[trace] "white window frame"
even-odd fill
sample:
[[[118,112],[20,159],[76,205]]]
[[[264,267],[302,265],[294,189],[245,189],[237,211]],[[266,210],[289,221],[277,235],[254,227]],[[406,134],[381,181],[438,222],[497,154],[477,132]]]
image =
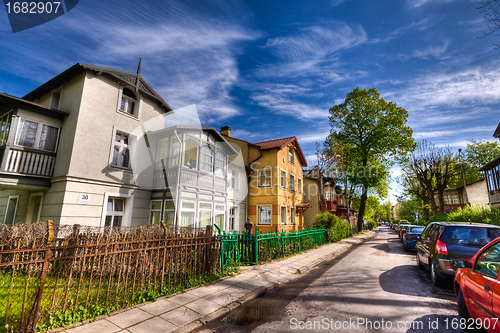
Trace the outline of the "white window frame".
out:
[[[176,137],[171,137],[170,140],[170,153],[168,165],[171,167],[178,167],[180,163],[181,158],[180,153],[181,155],[181,149],[182,145]]]
[[[177,220],[177,216],[175,206],[175,201],[172,199],[166,199],[164,200],[163,211],[163,220],[168,227],[168,225],[166,220],[166,216],[167,212],[173,212],[174,214],[173,224],[175,227]],[[173,209],[167,208],[167,202],[172,202],[174,203],[174,207]]]
[[[231,176],[229,184],[230,188],[231,189],[235,191],[239,191],[239,171],[232,169],[231,172]]]
[[[139,94],[135,92],[135,88],[128,86],[121,86],[119,90],[117,108],[117,112],[123,115],[135,120],[139,120],[142,108],[142,96]],[[121,110],[122,97],[126,99],[131,99],[130,97],[123,94],[123,89],[126,89],[125,88],[130,90],[136,97],[135,99],[134,112],[131,114],[126,111],[127,110]]]
[[[289,176],[289,190],[292,192],[296,191],[295,190],[295,175],[291,174]]]
[[[280,208],[280,217],[281,225],[287,225],[287,207],[283,205],[281,205]],[[285,213],[283,215],[283,208]]]
[[[213,172],[214,164],[214,149],[211,147],[207,145],[202,145],[200,150],[200,170],[204,172],[210,173]],[[212,154],[207,154],[208,149],[211,153]],[[205,159],[206,158],[209,160],[205,161]]]
[[[219,177],[224,177],[226,173],[227,161],[227,155],[222,151],[220,150],[216,151],[214,158],[215,160],[214,166],[215,164],[215,175]],[[218,158],[222,155],[222,159]]]
[[[260,169],[258,172],[258,181],[259,187],[271,187],[272,185],[272,168],[268,167],[269,168]],[[261,176],[264,172],[264,180],[265,180],[264,184],[261,184]],[[269,184],[266,184],[268,179],[269,179]]]
[[[201,217],[200,215],[202,211],[205,212],[210,212],[210,224],[206,224],[209,225],[213,225],[214,221],[214,212],[213,214],[214,208],[214,203],[212,202],[203,201],[199,201],[197,206],[198,210],[198,215],[197,213],[198,218],[197,227],[201,227]],[[210,205],[210,209],[205,208],[201,208],[202,203],[203,204],[208,204]],[[207,226],[203,226],[204,229]]]
[[[124,212],[122,220],[122,227],[130,227],[131,225],[132,210],[134,199],[134,195],[110,192],[105,192],[104,197],[102,212],[101,223],[101,227],[105,227],[105,221],[107,213],[107,205],[109,197],[116,198],[124,198]]]
[[[227,229],[226,226],[226,213],[225,208],[226,208],[225,204],[221,203],[213,203],[213,222],[214,226],[216,223],[216,219],[217,215],[223,215],[222,229],[223,231]],[[217,210],[217,206],[221,206],[224,208],[221,210]]]
[[[289,163],[295,164],[294,163],[294,150],[293,146],[288,146],[288,159]]]
[[[12,109],[1,116],[0,117],[0,135],[1,133],[0,140],[0,146],[2,146],[6,144],[9,136],[12,122]]]
[[[228,208],[230,209],[229,210],[228,214],[229,218],[229,227],[228,225],[229,230],[237,230],[236,228],[236,224],[238,213],[238,206],[232,206]]]
[[[290,225],[294,226],[296,225],[295,214],[295,208],[291,206],[290,209]]]
[[[8,199],[4,216],[4,224],[7,224],[7,221],[6,221],[10,203],[11,199],[14,198],[16,199],[16,203],[15,205],[13,218],[12,223],[9,223],[9,225],[14,225],[15,223],[15,219],[17,214],[17,210],[19,205],[19,195],[10,195],[12,196],[8,196]]]
[[[280,170],[280,186],[285,189],[286,189],[286,171],[284,170]]]
[[[34,211],[30,214],[32,214],[31,218],[34,216],[36,216],[35,222],[38,222],[40,219],[41,211],[43,203],[43,192],[39,192],[35,193],[31,193],[30,196],[28,204],[28,208],[26,218],[26,223],[28,223],[32,222],[28,213],[30,212],[32,198],[36,196],[40,196],[40,206],[38,210],[39,211],[35,213]]]
[[[152,199],[154,200],[150,200],[149,221],[149,223],[147,224],[151,225],[152,220],[151,222],[152,213],[154,212],[158,212],[160,213],[160,217],[158,222],[160,223],[161,222],[161,218],[162,206],[162,200],[160,199]],[[153,202],[159,202],[160,204],[160,208],[158,209],[154,209],[152,208]]]
[[[58,143],[60,138],[61,127],[56,126],[48,124],[43,122],[30,119],[23,117],[18,117],[17,125],[16,130],[14,141],[14,145],[21,147],[26,147],[18,144],[21,124],[23,120],[32,122],[37,123],[37,132],[35,136],[34,147],[27,147],[25,148],[40,150],[40,151],[57,152]],[[41,149],[39,148],[42,131],[44,125],[52,127],[58,129],[55,145],[54,151]]]
[[[197,227],[198,223],[197,212],[197,202],[192,200],[181,200],[181,202],[179,210],[179,217],[178,226],[180,227],[184,227],[186,226],[181,226],[182,218],[182,213],[185,212],[193,213],[193,227]],[[193,208],[183,208],[183,203],[191,203],[193,204]]]
[[[257,205],[257,213],[258,225],[269,226],[273,225],[272,224],[272,205]],[[270,212],[270,214],[269,223],[261,223],[261,218],[260,220],[261,215],[260,212],[260,208],[268,208]]]
[[[301,178],[297,178],[297,193],[302,193],[302,180]]]
[[[127,170],[132,170],[132,157],[134,153],[135,137],[128,132],[115,127],[113,130],[111,141],[110,155],[109,160],[109,166],[114,169]],[[117,165],[113,165],[114,149],[118,142],[115,139],[117,134],[124,135],[128,135],[128,144],[122,143],[123,139],[120,140],[118,155],[118,159],[124,147],[129,150],[129,162],[127,167]]]
[[[195,170],[202,169],[198,167],[201,163],[200,158],[201,153],[200,152],[200,145],[199,140],[193,137],[187,137],[186,136],[182,146],[183,148],[182,153],[182,157],[183,167],[186,168]],[[189,162],[191,161],[185,161],[186,153],[186,144],[188,140],[193,140],[196,144],[196,165],[192,166],[193,165],[187,166],[187,164]]]

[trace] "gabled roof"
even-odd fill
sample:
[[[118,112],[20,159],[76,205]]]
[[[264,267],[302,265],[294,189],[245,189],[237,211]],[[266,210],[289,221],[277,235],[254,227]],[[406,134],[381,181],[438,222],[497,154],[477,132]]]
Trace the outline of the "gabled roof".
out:
[[[500,138],[500,122],[496,129],[493,135],[494,137],[499,138]]]
[[[280,150],[289,145],[292,144],[297,152],[301,161],[304,166],[307,166],[307,162],[296,137],[296,136],[291,137],[261,142],[256,143],[252,143],[249,145],[259,148],[259,150],[269,150],[276,149]]]
[[[64,119],[65,115],[66,116],[70,114],[67,112],[55,109],[33,102],[10,95],[4,93],[0,93],[0,115],[8,111],[13,108],[18,107],[31,111],[32,111],[55,118],[60,119]]]
[[[98,75],[105,74],[110,76],[122,84],[130,85],[137,88],[142,93],[152,98],[158,102],[160,106],[164,108],[167,112],[173,110],[168,104],[142,77],[140,73],[135,73],[97,66],[81,63],[77,63],[65,71],[40,86],[23,97],[25,99],[32,100],[36,99],[58,87],[72,79],[74,77],[82,73],[86,70],[90,70],[94,72]]]

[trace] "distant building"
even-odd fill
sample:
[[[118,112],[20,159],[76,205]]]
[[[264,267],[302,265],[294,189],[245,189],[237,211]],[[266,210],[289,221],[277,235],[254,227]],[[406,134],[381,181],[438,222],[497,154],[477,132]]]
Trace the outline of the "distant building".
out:
[[[491,206],[492,207],[500,208],[500,156],[485,165],[480,169],[485,175],[488,193],[488,199]],[[500,139],[500,122],[493,135],[496,138]]]
[[[463,186],[456,188],[449,188],[444,190],[444,207],[443,211],[446,213],[457,210],[466,206],[470,204],[481,204],[483,205],[488,204],[488,191],[487,186],[485,178],[472,182],[466,184],[466,188]],[[435,197],[435,201],[437,206],[439,206],[439,201],[437,197]]]

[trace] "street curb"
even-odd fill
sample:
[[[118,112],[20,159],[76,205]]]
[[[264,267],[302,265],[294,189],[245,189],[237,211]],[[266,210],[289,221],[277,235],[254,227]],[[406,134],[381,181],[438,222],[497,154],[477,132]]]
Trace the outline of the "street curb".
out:
[[[259,287],[250,293],[231,303],[225,307],[223,307],[191,323],[172,331],[171,333],[189,333],[197,329],[218,319],[237,308],[242,306],[260,296],[275,288],[281,287],[282,285],[293,281],[301,277],[301,275],[309,271],[323,262],[334,258],[344,253],[355,245],[363,243],[365,241],[373,239],[376,234],[373,230],[363,235],[370,233],[367,237],[361,237],[343,247],[338,251],[334,252],[332,256],[325,256],[309,265],[300,267],[295,277],[283,283],[269,283],[269,287]],[[305,268],[305,270],[301,272],[300,268]],[[352,237],[347,239],[352,240]],[[288,268],[286,271],[289,272]]]

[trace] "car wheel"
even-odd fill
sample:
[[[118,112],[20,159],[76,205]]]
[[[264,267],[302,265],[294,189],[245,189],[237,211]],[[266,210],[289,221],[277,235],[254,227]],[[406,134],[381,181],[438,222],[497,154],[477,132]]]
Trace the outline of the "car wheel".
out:
[[[417,265],[419,269],[424,269],[424,265],[423,264],[420,260],[419,255],[417,250],[416,257],[416,259]]]
[[[458,314],[460,319],[464,318],[465,319],[467,320],[468,319],[471,317],[466,305],[464,297],[462,292],[460,288],[458,292],[457,302]]]
[[[442,283],[442,278],[439,277],[438,274],[436,265],[435,265],[433,260],[431,259],[430,267],[431,273],[432,284],[435,286],[440,286]]]

